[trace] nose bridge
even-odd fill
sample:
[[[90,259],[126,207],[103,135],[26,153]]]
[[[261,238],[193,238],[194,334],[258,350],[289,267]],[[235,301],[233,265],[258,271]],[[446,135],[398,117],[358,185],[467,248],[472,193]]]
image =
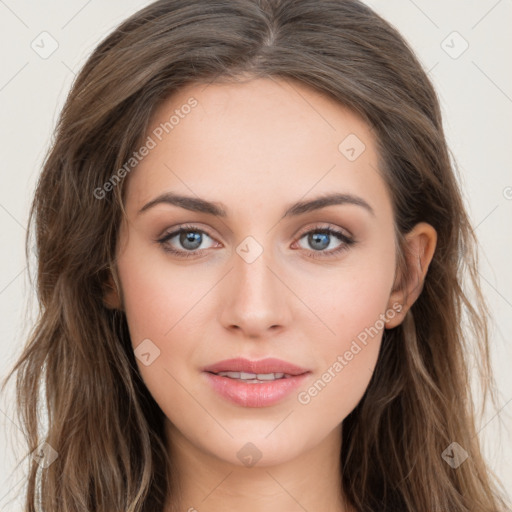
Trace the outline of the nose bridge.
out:
[[[240,328],[248,336],[256,336],[263,335],[266,331],[275,326],[281,326],[286,322],[287,314],[285,287],[275,275],[276,262],[272,257],[273,251],[271,247],[266,247],[252,236],[247,236],[236,248],[236,252],[233,256],[234,267],[230,275],[228,299],[223,302],[221,320],[226,328]]]
[[[269,295],[268,300],[272,293],[270,289],[273,285],[272,280],[272,274],[268,267],[272,267],[272,259],[271,254],[273,250],[269,247],[264,247],[252,237],[248,237],[236,248],[237,257],[235,260],[235,271],[238,282],[238,287],[241,293],[249,298],[261,300],[265,295]]]

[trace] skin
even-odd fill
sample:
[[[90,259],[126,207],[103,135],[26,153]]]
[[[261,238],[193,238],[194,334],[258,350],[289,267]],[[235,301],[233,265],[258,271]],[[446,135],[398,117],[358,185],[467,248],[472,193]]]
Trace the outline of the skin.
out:
[[[298,392],[306,392],[349,348],[358,335],[385,315],[387,329],[399,324],[418,295],[436,246],[436,230],[422,222],[407,235],[409,278],[396,273],[394,225],[391,198],[379,171],[375,137],[367,124],[345,107],[304,85],[283,80],[259,79],[236,83],[195,84],[184,87],[164,102],[154,114],[147,135],[192,96],[199,102],[143,160],[127,179],[126,204],[127,217],[120,227],[117,260],[120,294],[113,289],[104,296],[107,306],[125,310],[134,349],[147,338],[161,351],[148,367],[136,359],[145,384],[167,417],[167,433],[181,488],[177,510],[301,511],[305,510],[348,511],[340,485],[339,462],[342,422],[364,395],[375,367],[384,326],[362,348],[307,404],[298,402]],[[237,355],[254,360],[275,356],[312,371],[301,388],[274,406],[250,408],[228,402],[209,386],[200,368]],[[204,231],[200,255],[184,259],[167,252],[157,240],[184,224],[194,224],[193,233]],[[221,203],[228,214],[223,218],[162,203],[137,213],[146,203],[169,191]],[[293,217],[283,217],[284,210],[292,203],[309,200],[334,191],[360,197],[372,207],[374,214],[355,204],[333,205]],[[328,247],[316,252],[306,233],[328,225],[357,241],[337,254],[316,259],[311,255],[331,251],[345,244],[333,235],[327,237]],[[350,162],[337,147],[350,134],[355,134],[367,147],[358,158]],[[235,251],[248,235],[254,238],[264,251],[250,264]],[[256,446],[262,458],[252,467],[245,466],[236,455],[249,441]],[[187,252],[177,235],[166,245]],[[397,287],[401,282],[409,298]]]

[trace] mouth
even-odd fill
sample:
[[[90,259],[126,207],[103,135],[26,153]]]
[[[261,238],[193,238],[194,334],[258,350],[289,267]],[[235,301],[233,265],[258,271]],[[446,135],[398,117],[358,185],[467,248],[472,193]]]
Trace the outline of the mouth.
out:
[[[222,397],[233,403],[246,407],[263,407],[275,404],[291,394],[305,379],[311,371],[285,361],[269,358],[258,361],[252,361],[240,358],[218,362],[202,369],[211,387]]]
[[[248,383],[263,383],[278,380],[292,378],[294,377],[294,375],[282,373],[261,373],[257,374],[253,373],[243,372],[221,371],[223,372],[208,372],[216,375],[233,379],[234,379]]]

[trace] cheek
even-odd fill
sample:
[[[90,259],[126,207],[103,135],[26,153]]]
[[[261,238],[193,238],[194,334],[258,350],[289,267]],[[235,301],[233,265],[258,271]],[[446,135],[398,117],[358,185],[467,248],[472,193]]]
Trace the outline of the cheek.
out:
[[[339,266],[330,268],[328,272],[321,267],[289,277],[294,283],[294,290],[323,325],[321,332],[318,328],[318,322],[310,322],[309,337],[315,339],[315,332],[321,333],[322,343],[316,342],[315,348],[330,354],[334,351],[344,349],[349,342],[370,327],[376,327],[380,332],[385,326],[380,318],[386,311],[394,277],[394,251],[384,248],[374,251],[361,251],[341,262]],[[308,324],[305,320],[307,315],[302,315],[304,320],[300,327],[308,330]]]
[[[353,291],[359,293],[357,297],[350,294],[344,296],[340,293],[336,304],[324,318],[334,333],[328,333],[320,337],[316,335],[317,366],[314,378],[301,391],[297,397],[298,401],[311,416],[322,417],[323,422],[332,425],[340,423],[357,405],[365,393],[375,368],[381,343],[384,323],[380,316],[385,313],[386,300],[384,296],[377,293],[365,295],[358,286]]]
[[[315,409],[328,421],[341,421],[353,410],[364,394],[374,371],[380,348],[386,318],[394,318],[395,311],[387,305],[394,275],[394,257],[391,249],[386,257],[369,255],[360,257],[353,266],[336,269],[326,280],[319,275],[304,282],[299,293],[305,294],[307,289],[317,290],[309,295],[307,301],[313,311],[317,312],[323,326],[315,322],[315,329],[304,324],[304,328],[308,330],[308,338],[314,341],[318,364],[316,377],[298,398],[299,402],[311,410]],[[317,287],[312,287],[316,281]]]
[[[194,316],[200,308],[200,303],[215,283],[211,275],[200,270],[170,264],[163,255],[157,253],[157,257],[149,251],[143,251],[135,247],[129,248],[118,260],[119,276],[122,284],[124,305],[132,341],[135,346],[144,338],[154,338],[161,343],[165,343],[173,337],[175,330],[188,320],[189,315]]]
[[[157,258],[133,246],[118,258],[118,269],[123,291],[124,306],[132,345],[136,356],[142,353],[149,353],[150,357],[136,357],[136,362],[143,380],[152,395],[163,409],[171,396],[173,407],[182,412],[189,409],[187,392],[182,392],[180,384],[188,379],[189,365],[193,365],[202,340],[206,337],[205,325],[212,325],[205,320],[211,313],[211,290],[216,281],[210,271],[186,268],[169,264],[163,256]],[[191,386],[187,382],[187,390]]]
[[[184,362],[193,360],[194,344],[190,342],[192,324],[197,324],[197,315],[200,308],[200,297],[206,292],[190,285],[190,278],[185,280],[183,273],[175,272],[171,275],[159,266],[143,264],[126,258],[118,263],[119,273],[122,284],[125,310],[132,346],[135,351],[137,367],[148,391],[167,416],[176,420],[174,413],[178,411],[182,422],[192,421],[189,417],[195,410],[188,394],[183,387],[184,383],[189,390],[190,385],[184,377],[186,370]]]

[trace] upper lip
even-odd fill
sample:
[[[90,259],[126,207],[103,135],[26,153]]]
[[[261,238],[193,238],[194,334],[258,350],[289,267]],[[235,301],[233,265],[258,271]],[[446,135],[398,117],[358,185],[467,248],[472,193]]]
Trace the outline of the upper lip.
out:
[[[248,360],[244,358],[235,358],[217,362],[202,369],[203,371],[212,373],[227,372],[241,372],[259,374],[278,373],[282,373],[290,375],[301,375],[310,371],[288,362],[274,358],[268,358],[255,361]]]

